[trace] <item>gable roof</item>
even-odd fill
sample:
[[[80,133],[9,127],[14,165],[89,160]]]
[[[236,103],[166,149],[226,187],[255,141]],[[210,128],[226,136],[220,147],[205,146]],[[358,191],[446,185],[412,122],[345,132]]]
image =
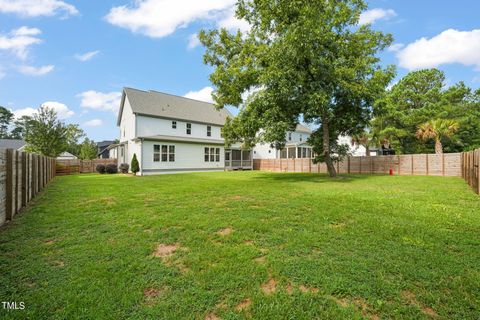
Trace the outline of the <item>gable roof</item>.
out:
[[[20,139],[0,139],[0,148],[16,149],[17,150],[26,145],[26,143],[24,140]]]
[[[307,133],[311,134],[312,132],[313,131],[306,126],[301,124],[297,124],[296,130],[294,131],[299,132]]]
[[[127,97],[131,106],[133,113],[141,115],[173,119],[211,124],[223,126],[226,120],[231,114],[226,108],[217,110],[214,104],[182,97],[154,91],[145,91],[129,88],[124,88],[120,109],[116,125],[120,125],[121,117],[125,100]]]

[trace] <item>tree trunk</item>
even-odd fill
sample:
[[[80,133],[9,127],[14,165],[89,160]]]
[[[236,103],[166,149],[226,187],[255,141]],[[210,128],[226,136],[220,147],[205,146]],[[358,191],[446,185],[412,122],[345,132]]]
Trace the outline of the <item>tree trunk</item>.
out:
[[[328,172],[331,178],[336,177],[337,173],[330,154],[330,147],[329,130],[328,123],[324,118],[322,122],[323,134],[323,150],[325,162],[327,166],[327,167]]]
[[[436,139],[435,144],[435,150],[436,154],[442,154],[443,152],[443,147],[441,142],[440,139]]]
[[[366,152],[366,156],[369,157],[370,155],[370,148],[368,144],[365,146]]]

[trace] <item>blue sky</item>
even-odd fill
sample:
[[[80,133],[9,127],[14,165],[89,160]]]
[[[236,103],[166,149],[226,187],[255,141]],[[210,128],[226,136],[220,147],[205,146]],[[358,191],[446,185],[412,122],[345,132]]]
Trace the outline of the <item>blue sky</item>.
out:
[[[202,63],[203,48],[194,41],[194,36],[200,29],[220,26],[232,29],[249,27],[233,17],[231,9],[236,0],[120,0],[106,1],[40,0],[0,0],[0,104],[14,111],[17,115],[30,114],[44,103],[56,109],[66,123],[79,123],[91,139],[97,140],[117,138],[116,116],[121,88],[126,86],[147,90],[151,89],[206,100],[211,91],[208,79],[210,69]],[[362,24],[370,21],[375,29],[390,33],[395,37],[394,46],[381,54],[383,64],[397,64],[397,79],[411,70],[427,67],[437,67],[446,72],[447,85],[462,81],[474,88],[480,88],[480,1],[472,0],[442,1],[427,0],[407,1],[370,0],[368,12],[361,17]]]

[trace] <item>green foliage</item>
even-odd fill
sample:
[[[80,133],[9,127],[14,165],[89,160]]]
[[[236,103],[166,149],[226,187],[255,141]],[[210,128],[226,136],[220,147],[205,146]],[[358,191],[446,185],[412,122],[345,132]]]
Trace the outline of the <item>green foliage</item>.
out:
[[[1,106],[0,107],[0,139],[10,138],[8,130],[10,125],[13,118],[13,113],[11,112],[7,109]]]
[[[374,110],[374,118],[371,123],[374,135],[381,140],[387,140],[398,153],[418,153],[431,152],[435,147],[435,143],[426,143],[416,138],[417,129],[422,125],[433,119],[447,119],[456,121],[459,125],[459,132],[449,137],[442,137],[441,141],[446,151],[451,152],[461,151],[480,145],[480,134],[473,134],[480,132],[480,101],[478,91],[473,93],[462,81],[446,89],[444,73],[437,69],[427,69],[409,73],[403,78],[383,97],[376,102]]]
[[[10,133],[10,137],[14,139],[24,139],[29,126],[30,121],[32,121],[32,117],[25,115],[14,121],[14,127]]]
[[[39,153],[46,156],[53,157],[57,157],[62,152],[66,150],[68,139],[68,133],[67,128],[63,123],[58,120],[56,112],[52,109],[47,107],[40,107],[36,113],[26,122],[24,137],[27,144],[27,150],[33,152]]]
[[[67,146],[66,151],[67,151],[73,154],[77,155],[81,153],[81,150],[82,144],[79,144],[80,139],[86,137],[86,135],[84,131],[80,128],[78,124],[69,124],[66,126],[67,132]],[[95,154],[92,159],[96,158],[96,152],[95,150]],[[96,151],[96,147],[95,145],[95,149]]]
[[[236,16],[249,22],[252,27],[246,34],[237,33],[231,34],[225,29],[200,32],[199,38],[206,48],[204,62],[214,67],[210,79],[216,88],[213,97],[219,109],[227,105],[241,107],[238,117],[227,122],[222,132],[228,143],[241,141],[246,148],[261,140],[279,148],[285,145],[286,131],[293,130],[301,117],[305,122],[318,125],[323,140],[312,139],[318,149],[323,149],[323,157],[333,177],[336,173],[331,160],[333,148],[328,145],[333,141],[330,136],[348,135],[363,129],[370,120],[372,103],[384,92],[385,87],[394,75],[394,67],[381,68],[376,54],[392,42],[391,36],[372,30],[369,25],[357,26],[358,18],[366,6],[365,1],[357,0],[333,1],[328,0],[308,1],[276,1],[264,0],[252,1],[240,0],[237,5]],[[244,102],[245,93],[254,91],[250,97]]]
[[[79,150],[78,157],[83,160],[89,160],[97,158],[97,147],[94,141],[90,140],[87,137],[79,146]]]
[[[131,161],[130,170],[135,174],[140,171],[139,164],[139,163],[137,159],[136,153],[134,153],[134,154]]]

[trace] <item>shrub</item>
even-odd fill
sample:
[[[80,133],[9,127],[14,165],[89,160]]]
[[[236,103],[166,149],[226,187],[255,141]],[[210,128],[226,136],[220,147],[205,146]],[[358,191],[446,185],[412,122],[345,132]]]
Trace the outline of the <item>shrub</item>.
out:
[[[139,163],[137,159],[136,154],[134,153],[131,163],[131,171],[135,174],[140,171],[139,167]]]
[[[129,169],[129,165],[127,163],[124,163],[120,164],[119,168],[120,172],[124,173],[124,174],[128,173]]]
[[[118,169],[116,164],[108,164],[105,168],[106,173],[111,174],[113,174],[118,173]]]
[[[101,164],[98,164],[96,167],[96,171],[100,174],[104,174],[106,169],[105,165]]]

